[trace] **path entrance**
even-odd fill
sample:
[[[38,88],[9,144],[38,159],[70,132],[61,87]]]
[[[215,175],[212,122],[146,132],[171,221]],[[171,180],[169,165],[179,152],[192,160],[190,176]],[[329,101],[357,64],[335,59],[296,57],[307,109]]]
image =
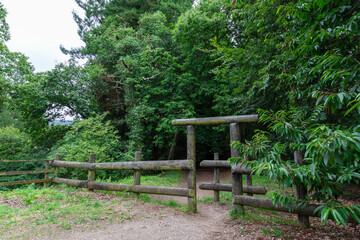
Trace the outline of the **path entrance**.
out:
[[[199,185],[204,182],[212,182],[214,177],[213,170],[205,169],[197,169],[196,176],[197,200],[199,200],[203,199],[207,197],[212,197],[214,196],[213,191],[199,189]],[[187,199],[183,197],[172,196],[164,195],[150,195],[151,199],[156,201],[157,200],[168,202],[169,200],[173,200],[181,204],[187,204]],[[231,183],[231,172],[230,168],[225,170],[221,170],[220,173],[220,181],[222,182],[226,182]],[[187,178],[186,174],[183,178],[183,183],[179,186],[177,187],[186,187],[187,185]]]

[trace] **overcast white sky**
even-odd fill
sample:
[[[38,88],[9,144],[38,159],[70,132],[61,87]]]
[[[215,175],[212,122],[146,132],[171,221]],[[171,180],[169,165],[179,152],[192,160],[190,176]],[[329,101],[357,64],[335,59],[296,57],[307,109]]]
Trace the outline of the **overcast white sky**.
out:
[[[11,40],[7,44],[10,50],[24,53],[29,59],[34,66],[37,72],[52,70],[56,63],[67,61],[69,56],[64,55],[60,50],[60,45],[64,45],[66,48],[77,47],[84,44],[77,34],[77,26],[72,17],[72,12],[74,9],[78,12],[82,11],[73,0],[0,0],[6,9],[8,14],[6,19],[10,27]]]

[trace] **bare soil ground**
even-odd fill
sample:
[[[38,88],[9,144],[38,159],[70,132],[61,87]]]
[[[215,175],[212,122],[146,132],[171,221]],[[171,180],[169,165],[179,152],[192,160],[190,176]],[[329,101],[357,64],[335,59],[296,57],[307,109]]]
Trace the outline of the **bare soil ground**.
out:
[[[296,224],[297,215],[265,211],[250,208],[246,208],[248,216],[232,220],[229,216],[231,209],[230,204],[202,202],[198,203],[198,214],[185,213],[171,207],[149,202],[134,200],[122,202],[111,209],[116,214],[123,214],[126,210],[129,217],[111,222],[101,218],[95,221],[75,225],[69,230],[49,224],[39,226],[35,229],[27,230],[20,229],[17,231],[29,231],[21,236],[30,236],[29,239],[95,239],[99,240],[128,239],[145,240],[161,239],[265,239],[360,239],[360,227],[356,225],[340,226],[330,223],[325,227],[317,218],[311,218],[312,227],[307,229]],[[211,182],[214,174],[210,171],[198,171],[197,178],[197,186],[202,182]],[[93,194],[97,200],[107,201],[121,197],[96,192],[90,193],[84,190],[84,194]],[[173,200],[185,204],[188,199],[181,197],[174,197],[153,195],[151,199],[164,201]],[[205,191],[197,189],[198,200],[213,195],[213,191]],[[230,172],[221,172],[222,182],[230,180]],[[3,234],[0,239],[13,239],[14,235]]]

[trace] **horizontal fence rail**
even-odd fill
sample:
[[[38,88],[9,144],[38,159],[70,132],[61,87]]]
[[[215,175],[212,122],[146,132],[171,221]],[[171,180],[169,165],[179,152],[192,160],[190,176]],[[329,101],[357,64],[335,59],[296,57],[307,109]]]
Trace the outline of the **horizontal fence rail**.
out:
[[[231,116],[215,117],[203,118],[183,119],[176,119],[172,121],[172,125],[177,126],[193,125],[196,126],[217,125],[235,123],[257,123],[258,121],[258,115],[256,114],[254,115],[247,115]]]
[[[200,189],[207,190],[221,191],[232,192],[232,185],[230,184],[211,183],[210,183],[201,183],[199,186]],[[243,192],[245,193],[256,194],[260,194],[265,195],[267,192],[266,188],[262,186],[253,186],[243,185]]]
[[[39,170],[16,171],[14,171],[0,172],[0,176],[13,176],[18,175],[39,174],[44,174],[44,179],[38,179],[24,180],[5,182],[0,182],[0,186],[5,186],[18,185],[25,184],[40,183],[44,183],[45,188],[47,185],[47,183],[53,181],[48,176],[49,173],[53,172],[53,170],[49,170],[49,162],[52,160],[0,160],[0,163],[17,163],[38,162],[45,162],[45,169]]]
[[[91,170],[142,170],[165,171],[188,171],[193,170],[193,166],[192,161],[188,160],[179,160],[157,161],[150,161],[124,162],[102,163],[96,163],[76,162],[72,162],[55,160],[50,162],[50,166],[56,167],[79,168]]]
[[[220,198],[219,192],[221,191],[232,192],[234,196],[234,182],[234,180],[232,184],[220,184],[219,169],[231,169],[232,176],[242,174],[246,174],[246,178],[251,175],[251,168],[243,166],[239,162],[236,166],[232,166],[231,163],[225,160],[219,160],[219,154],[214,152],[214,160],[204,160],[200,162],[200,167],[207,168],[214,168],[214,182],[211,183],[209,182],[200,183],[199,188],[203,190],[210,190],[214,191],[214,202],[218,202]],[[261,186],[252,186],[252,181],[247,181],[245,186],[241,183],[242,194],[245,193],[250,196],[253,194],[265,195],[267,192],[265,187]],[[235,182],[238,186],[240,184],[239,179]]]
[[[133,185],[120,184],[110,183],[96,182],[84,180],[77,180],[61,178],[54,178],[53,182],[60,184],[65,184],[71,186],[84,188],[88,188],[100,190],[115,191],[127,191],[136,193],[140,193],[157,194],[164,195],[181,196],[188,197],[193,195],[192,190],[186,188],[168,187],[151,186]]]
[[[209,168],[231,168],[231,164],[228,161],[224,160],[204,160],[200,162],[200,167]]]
[[[209,168],[231,168],[233,173],[244,174],[252,174],[251,172],[251,168],[243,166],[241,166],[241,163],[240,163],[234,167],[232,167],[230,163],[228,161],[222,160],[217,161],[211,160],[204,160],[200,163],[200,167]]]
[[[0,176],[9,176],[18,175],[33,174],[37,174],[50,173],[54,171],[52,170],[37,170],[31,171],[32,170],[28,171],[16,171],[4,172],[0,172]]]
[[[262,198],[247,196],[240,195],[236,195],[233,200],[234,203],[253,207],[271,210],[286,212],[289,212],[289,208],[281,205],[282,204],[276,205],[278,206],[274,205],[271,199]],[[318,217],[320,217],[320,210],[316,213],[314,213],[315,209],[321,205],[313,204],[309,204],[304,207],[299,207],[294,204],[292,207],[292,209],[291,213],[295,214],[299,214],[307,216]],[[352,223],[357,223],[350,215],[349,218],[349,222]],[[332,219],[330,215],[329,217],[331,219]]]
[[[0,163],[11,163],[26,162],[40,162],[49,161],[53,161],[51,160],[0,160]]]
[[[196,169],[195,159],[184,160],[142,161],[141,152],[137,151],[135,154],[135,161],[129,162],[96,163],[96,157],[94,153],[90,153],[89,162],[76,162],[62,161],[60,153],[55,155],[55,160],[48,162],[50,166],[54,167],[54,172],[53,183],[58,184],[64,184],[75,187],[86,188],[90,191],[98,190],[117,191],[125,191],[135,193],[135,197],[138,198],[140,193],[155,194],[188,197],[189,211],[196,212],[196,201],[192,200],[196,198],[195,182],[190,184],[186,188],[154,186],[145,186],[141,185],[141,171],[186,171],[188,176],[194,177]],[[134,170],[134,179],[133,184],[123,184],[100,182],[95,181],[96,170]],[[88,180],[78,180],[58,177],[61,167],[70,168],[76,168],[88,170]]]
[[[53,180],[51,179],[36,179],[32,180],[26,180],[20,181],[4,182],[0,182],[0,186],[4,186],[17,185],[25,184],[38,183],[45,183],[50,182]]]

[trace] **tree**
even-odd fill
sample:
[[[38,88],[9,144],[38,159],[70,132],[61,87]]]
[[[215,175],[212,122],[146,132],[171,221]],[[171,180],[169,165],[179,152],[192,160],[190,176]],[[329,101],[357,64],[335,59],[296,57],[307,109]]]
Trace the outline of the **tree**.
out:
[[[33,68],[27,61],[27,57],[20,53],[10,52],[7,46],[6,47],[6,43],[10,38],[9,27],[6,21],[6,11],[0,2],[0,59],[1,63],[0,68],[0,112],[5,102],[9,102],[9,95],[13,90],[13,86],[16,84],[21,84],[25,76],[33,73]]]
[[[123,143],[117,135],[116,130],[111,125],[109,121],[104,121],[105,115],[95,115],[83,120],[77,121],[66,134],[64,138],[60,141],[54,147],[49,155],[53,159],[55,158],[55,154],[60,154],[63,161],[74,161],[87,162],[89,158],[90,153],[95,153],[96,155],[97,162],[116,162],[125,160],[123,152],[124,151],[124,147]],[[84,171],[76,171],[73,169],[69,170],[63,169],[62,173],[67,177],[79,179],[85,179],[88,173]],[[97,171],[98,177],[103,178],[111,176],[116,179],[123,177],[128,173],[124,172],[123,175],[119,175],[119,173],[107,175],[104,171]]]
[[[276,104],[272,107],[265,103],[259,106],[268,110],[258,110],[261,116],[260,121],[267,125],[272,135],[262,132],[255,135],[252,141],[236,144],[243,154],[247,154],[255,160],[249,163],[257,174],[263,173],[287,187],[302,184],[308,187],[311,193],[305,202],[316,201],[323,203],[323,207],[318,208],[324,222],[330,214],[337,223],[345,224],[350,216],[360,222],[360,208],[356,206],[347,206],[336,200],[343,195],[344,185],[359,182],[360,174],[359,164],[360,146],[359,117],[354,108],[358,107],[356,98],[359,94],[359,32],[357,22],[360,16],[357,1],[312,1],[302,0],[289,2],[260,0],[245,4],[240,2],[230,14],[235,20],[238,10],[242,13],[248,9],[254,9],[255,26],[253,35],[239,33],[242,37],[242,42],[246,43],[258,38],[264,45],[263,49],[272,48],[275,52],[265,64],[258,60],[253,61],[263,66],[260,72],[265,77],[261,81],[264,87],[277,90],[273,92],[262,91],[262,99],[274,99],[273,93],[277,95],[275,99],[285,99],[284,106]],[[303,151],[305,166],[298,166],[291,157],[291,151]],[[273,201],[290,204],[294,201],[293,196],[282,196],[278,194],[274,197]],[[250,19],[241,14],[239,22],[233,24],[243,26]],[[266,15],[276,20],[275,28],[271,22],[267,22]],[[256,86],[258,81],[247,81],[252,86]],[[264,29],[268,29],[272,32],[258,36],[263,33]],[[255,95],[250,95],[250,101],[256,100]],[[246,94],[246,89],[240,90],[239,94]],[[274,38],[272,31],[278,33]],[[349,102],[356,104],[351,108]],[[244,80],[247,77],[240,74]]]

